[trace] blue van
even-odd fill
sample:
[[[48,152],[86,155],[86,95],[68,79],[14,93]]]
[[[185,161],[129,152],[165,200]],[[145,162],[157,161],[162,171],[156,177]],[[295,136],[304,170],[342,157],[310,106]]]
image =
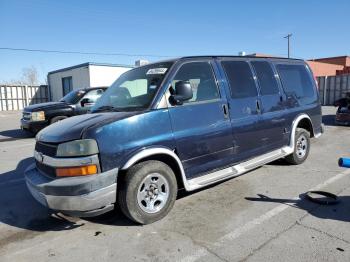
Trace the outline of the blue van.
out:
[[[179,187],[191,191],[240,175],[276,159],[283,158],[291,164],[302,164],[309,154],[311,137],[319,137],[323,131],[321,120],[321,110],[316,83],[310,69],[304,61],[293,59],[221,56],[203,56],[199,57],[187,57],[145,65],[128,71],[119,77],[94,105],[91,114],[72,117],[49,126],[37,134],[34,156],[36,162],[25,171],[26,183],[31,193],[37,201],[51,209],[73,216],[95,216],[111,210],[117,205],[125,215],[137,223],[146,224],[159,220],[168,214],[174,204]]]

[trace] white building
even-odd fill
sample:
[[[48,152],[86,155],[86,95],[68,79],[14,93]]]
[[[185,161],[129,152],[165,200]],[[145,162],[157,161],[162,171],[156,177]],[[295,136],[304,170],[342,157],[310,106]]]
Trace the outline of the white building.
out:
[[[48,82],[51,101],[57,101],[70,91],[83,88],[96,87],[109,86],[123,73],[128,70],[130,70],[134,66],[120,65],[111,64],[93,63],[89,62],[86,63],[53,71],[48,73]]]

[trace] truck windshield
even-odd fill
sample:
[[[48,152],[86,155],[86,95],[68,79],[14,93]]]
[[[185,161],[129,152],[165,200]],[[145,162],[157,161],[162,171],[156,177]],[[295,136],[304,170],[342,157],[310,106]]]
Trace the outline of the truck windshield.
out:
[[[74,104],[78,102],[83,96],[86,92],[87,91],[81,90],[75,90],[70,92],[58,101],[63,102],[65,102],[70,104]]]
[[[157,63],[133,69],[122,74],[107,90],[96,103],[91,112],[106,111],[121,111],[142,110],[148,107],[152,101],[163,80],[173,63],[174,62],[166,62],[162,63]]]

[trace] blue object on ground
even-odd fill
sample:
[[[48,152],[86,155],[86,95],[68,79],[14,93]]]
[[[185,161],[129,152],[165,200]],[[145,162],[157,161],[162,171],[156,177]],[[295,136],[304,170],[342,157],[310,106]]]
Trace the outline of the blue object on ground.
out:
[[[338,162],[339,166],[343,167],[350,168],[350,158],[340,158]]]

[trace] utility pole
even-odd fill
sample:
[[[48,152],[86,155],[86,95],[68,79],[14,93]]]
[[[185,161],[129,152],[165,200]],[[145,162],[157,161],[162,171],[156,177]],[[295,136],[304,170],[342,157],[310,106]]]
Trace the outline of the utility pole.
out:
[[[290,39],[292,35],[293,34],[288,34],[288,35],[283,38],[286,38],[288,41],[288,58],[290,58]]]

